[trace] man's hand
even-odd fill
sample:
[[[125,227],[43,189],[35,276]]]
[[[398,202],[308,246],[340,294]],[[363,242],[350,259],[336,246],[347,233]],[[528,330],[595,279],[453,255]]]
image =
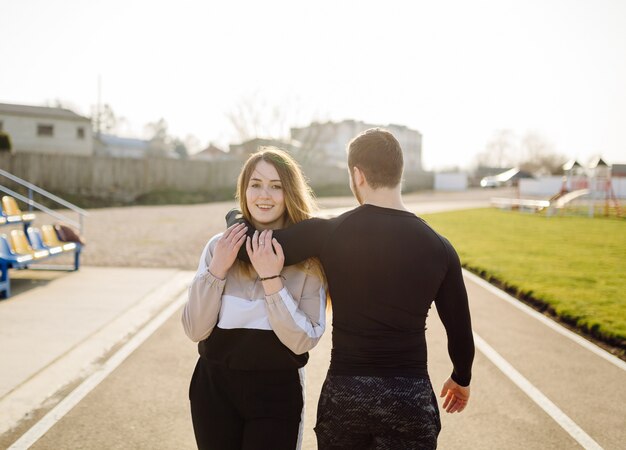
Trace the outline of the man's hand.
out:
[[[464,387],[459,385],[450,378],[444,383],[440,396],[445,398],[442,408],[448,413],[462,412],[465,408],[467,406],[470,394],[470,386]]]
[[[244,224],[240,223],[229,227],[219,239],[216,244],[210,264],[208,269],[214,276],[221,279],[225,279],[227,272],[233,264],[237,256],[238,251],[243,244],[245,240],[247,228]]]

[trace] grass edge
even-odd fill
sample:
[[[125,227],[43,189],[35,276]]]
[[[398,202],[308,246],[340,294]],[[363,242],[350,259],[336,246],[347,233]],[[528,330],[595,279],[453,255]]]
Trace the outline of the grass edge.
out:
[[[544,315],[573,332],[583,337],[621,360],[626,361],[626,340],[608,334],[604,332],[596,326],[589,327],[585,324],[581,324],[578,317],[569,316],[560,314],[547,302],[529,293],[527,293],[518,287],[498,278],[490,273],[487,269],[473,266],[463,263],[463,268],[503,291],[530,307],[534,310]]]

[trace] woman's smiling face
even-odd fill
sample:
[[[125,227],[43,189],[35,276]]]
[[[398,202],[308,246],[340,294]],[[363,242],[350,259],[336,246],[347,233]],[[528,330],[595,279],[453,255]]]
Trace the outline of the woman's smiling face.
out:
[[[261,159],[257,164],[248,183],[246,191],[246,203],[252,217],[253,225],[258,229],[277,229],[283,227],[285,219],[285,200],[281,180],[275,167],[271,164]]]

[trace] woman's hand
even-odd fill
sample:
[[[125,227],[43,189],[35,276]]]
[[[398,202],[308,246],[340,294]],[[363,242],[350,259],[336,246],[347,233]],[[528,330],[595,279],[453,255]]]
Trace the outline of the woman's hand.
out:
[[[444,384],[440,396],[445,398],[442,408],[448,413],[461,412],[464,410],[468,403],[470,394],[470,386],[463,387],[458,384],[450,377]]]
[[[219,239],[215,247],[211,261],[208,268],[212,275],[221,279],[225,279],[227,272],[233,264],[236,259],[238,251],[245,241],[247,228],[243,222],[229,227]]]
[[[256,230],[252,238],[248,237],[246,241],[246,248],[251,262],[253,266],[260,278],[273,277],[280,274],[284,265],[284,254],[282,248],[276,239],[272,239],[272,230],[265,230],[260,233]],[[277,292],[283,287],[280,276],[269,280],[263,281],[264,290],[267,295]]]

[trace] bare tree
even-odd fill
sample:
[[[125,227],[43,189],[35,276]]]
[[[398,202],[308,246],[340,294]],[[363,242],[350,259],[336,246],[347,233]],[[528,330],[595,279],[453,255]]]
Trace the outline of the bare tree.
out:
[[[104,104],[99,109],[97,105],[92,105],[91,109],[92,117],[92,125],[93,129],[96,133],[101,132],[109,134],[116,134],[126,132],[128,133],[130,129],[130,123],[125,117],[117,115],[110,104]]]
[[[172,143],[173,151],[177,154],[179,155],[180,159],[188,159],[189,155],[188,150],[184,141],[179,138],[175,137],[173,138],[172,139]]]
[[[166,156],[167,152],[170,150],[172,141],[168,133],[168,123],[162,118],[157,121],[148,123],[144,127],[144,133],[149,140],[149,156],[158,157]]]
[[[199,139],[194,135],[190,134],[187,134],[185,138],[184,137],[183,142],[189,154],[193,154],[199,152],[201,149],[201,143]]]
[[[302,164],[313,163],[324,163],[325,161],[326,155],[323,149],[324,139],[324,128],[317,122],[312,122],[308,127],[294,129],[295,133],[293,137],[296,141],[299,147],[296,147],[295,156],[298,161]]]
[[[279,139],[289,139],[289,127],[290,109],[287,104],[273,104],[263,97],[257,92],[242,96],[234,108],[226,114],[234,130],[234,139],[243,142],[257,137]]]
[[[285,99],[278,101],[269,101],[257,92],[253,92],[242,96],[232,110],[226,113],[234,132],[233,140],[243,142],[257,137],[281,140],[289,140],[291,127],[298,123],[313,122],[313,117],[303,118],[305,108],[301,107],[300,102],[296,99]]]
[[[101,111],[100,116],[100,124],[101,130],[107,133],[111,133],[115,131],[118,125],[118,118],[109,104],[104,104]]]
[[[321,154],[318,150],[320,139],[321,127],[314,127],[315,121],[309,117],[308,122],[302,118],[304,109],[297,99],[287,99],[277,103],[273,103],[261,96],[257,91],[243,96],[232,110],[226,114],[234,130],[233,140],[243,142],[259,137],[280,140],[290,144],[288,149],[292,152],[295,158],[302,164],[318,159]],[[298,123],[310,123],[311,125],[305,133],[300,132],[297,136],[293,136],[291,132],[293,126]]]
[[[558,173],[566,159],[563,155],[555,151],[552,143],[537,131],[527,131],[519,141],[511,130],[502,129],[495,132],[492,138],[487,144],[485,150],[477,155],[475,159],[478,166],[497,167],[505,167],[514,166],[534,174],[551,174]]]
[[[559,173],[563,164],[566,160],[565,156],[556,152],[552,143],[543,136],[537,132],[528,131],[521,140],[522,156],[519,162],[520,168],[529,172],[539,174],[552,174]]]
[[[516,161],[517,147],[513,131],[506,129],[500,129],[495,132],[493,136],[487,144],[484,151],[477,154],[476,159],[478,165],[493,167],[504,167],[514,165]]]

